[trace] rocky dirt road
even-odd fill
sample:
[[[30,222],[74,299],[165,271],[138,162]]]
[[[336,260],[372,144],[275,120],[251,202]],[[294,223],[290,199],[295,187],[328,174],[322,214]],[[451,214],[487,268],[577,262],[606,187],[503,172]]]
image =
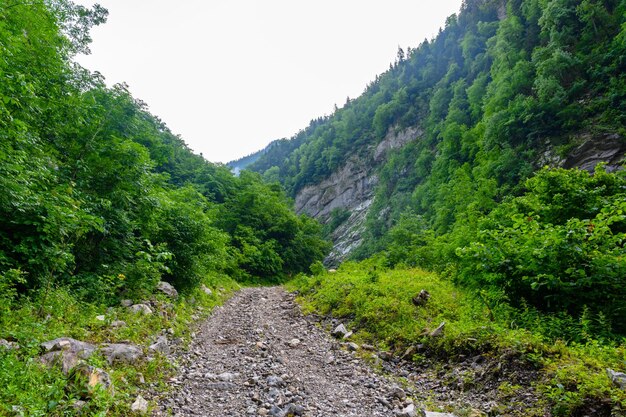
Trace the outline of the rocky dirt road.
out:
[[[169,397],[161,399],[154,416],[262,416],[285,417],[289,416],[332,417],[422,416],[422,412],[395,383],[369,369],[349,348],[303,317],[291,294],[279,287],[242,289],[222,307],[218,307],[197,333],[190,350],[181,357],[181,373],[172,382],[175,388]],[[441,416],[446,414],[428,413]]]

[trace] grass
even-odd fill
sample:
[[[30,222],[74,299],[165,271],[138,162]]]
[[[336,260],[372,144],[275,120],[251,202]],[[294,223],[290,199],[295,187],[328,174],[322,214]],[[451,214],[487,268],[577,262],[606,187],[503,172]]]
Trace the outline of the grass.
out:
[[[206,278],[205,284],[214,290],[211,296],[198,289],[173,301],[159,294],[151,297],[160,307],[153,315],[136,315],[121,307],[111,307],[81,302],[64,288],[57,288],[47,295],[45,305],[41,306],[41,300],[36,296],[19,300],[12,309],[0,307],[0,338],[8,339],[20,345],[18,350],[0,349],[0,416],[65,416],[78,415],[101,416],[126,416],[131,414],[130,406],[138,394],[149,385],[164,392],[167,388],[166,380],[175,372],[175,367],[160,355],[153,355],[153,360],[141,361],[134,366],[119,364],[109,366],[102,356],[97,354],[88,359],[88,363],[106,370],[110,374],[114,387],[113,393],[99,388],[92,392],[86,392],[83,384],[77,382],[72,375],[66,376],[57,367],[47,368],[37,360],[41,352],[40,343],[65,336],[96,344],[105,343],[127,342],[139,345],[145,350],[164,329],[170,332],[169,339],[179,339],[182,344],[189,342],[194,322],[208,315],[214,306],[220,304],[238,285],[226,276]],[[113,329],[109,324],[115,320],[124,320],[127,326]],[[77,400],[84,400],[87,404],[79,411],[75,406]],[[105,321],[96,320],[99,315],[105,315]]]
[[[421,345],[421,351],[412,358],[416,361],[432,360],[436,363],[458,362],[463,358],[478,354],[491,358],[514,357],[527,367],[536,371],[537,376],[531,388],[539,399],[535,410],[525,410],[521,415],[544,415],[546,405],[554,416],[583,415],[590,410],[596,410],[599,415],[626,416],[626,391],[613,386],[606,373],[606,367],[622,372],[626,371],[626,342],[596,340],[588,336],[585,343],[570,343],[540,330],[556,324],[555,316],[543,316],[535,311],[515,311],[495,295],[483,294],[479,295],[457,286],[434,273],[405,268],[385,269],[375,258],[359,263],[344,263],[336,273],[322,272],[312,276],[299,276],[288,284],[289,289],[299,291],[304,311],[337,317],[349,322],[357,341],[372,344],[401,356],[409,346]],[[499,400],[504,401],[516,390],[515,382],[506,381],[500,387]],[[425,306],[414,306],[411,299],[422,290],[428,291],[431,296]],[[432,337],[428,335],[444,321],[445,325],[442,336]],[[525,329],[519,323],[533,324]]]

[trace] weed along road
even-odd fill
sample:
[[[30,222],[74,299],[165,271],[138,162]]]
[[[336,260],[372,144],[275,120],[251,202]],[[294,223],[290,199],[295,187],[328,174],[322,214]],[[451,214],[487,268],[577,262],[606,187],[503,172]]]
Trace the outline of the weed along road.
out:
[[[292,296],[280,287],[245,288],[216,310],[198,331],[189,351],[180,358],[181,368],[177,377],[172,380],[175,389],[166,397],[161,399],[154,416],[285,416],[335,417],[422,416],[422,411],[395,382],[375,372],[356,356],[357,346],[342,339],[335,339],[302,315]],[[445,414],[429,413],[434,416]]]

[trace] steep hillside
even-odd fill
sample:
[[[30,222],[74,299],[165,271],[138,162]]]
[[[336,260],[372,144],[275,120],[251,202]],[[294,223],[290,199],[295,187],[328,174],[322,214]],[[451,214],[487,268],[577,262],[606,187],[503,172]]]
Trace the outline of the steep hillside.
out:
[[[258,160],[266,151],[271,145],[259,151],[253,153],[244,157],[238,159],[227,163],[226,165],[230,167],[236,176],[244,169]]]
[[[76,53],[88,51],[90,27],[105,22],[108,11],[97,5],[90,9],[66,0],[35,0],[31,1],[0,2],[0,222],[0,415],[131,415],[130,396],[146,381],[155,388],[171,369],[164,357],[175,337],[179,343],[196,315],[215,305],[237,281],[279,281],[308,270],[312,262],[323,259],[328,246],[316,221],[293,212],[293,204],[278,184],[266,184],[258,174],[247,172],[236,178],[227,167],[210,163],[192,151],[121,84],[108,88],[99,73],[92,74],[72,61]],[[140,360],[145,350],[152,355],[150,364]]]
[[[448,18],[442,31],[433,40],[425,40],[416,49],[399,50],[396,62],[367,87],[360,97],[345,104],[329,117],[316,120],[291,140],[279,142],[248,168],[280,179],[296,200],[298,208],[330,224],[336,245],[329,263],[335,263],[349,253],[360,258],[386,248],[391,243],[390,230],[404,217],[412,217],[437,236],[444,236],[465,223],[472,213],[488,213],[502,198],[523,191],[523,181],[543,165],[584,168],[591,171],[598,162],[608,162],[610,170],[618,166],[625,152],[626,86],[625,1],[517,0],[465,0],[459,14]]]

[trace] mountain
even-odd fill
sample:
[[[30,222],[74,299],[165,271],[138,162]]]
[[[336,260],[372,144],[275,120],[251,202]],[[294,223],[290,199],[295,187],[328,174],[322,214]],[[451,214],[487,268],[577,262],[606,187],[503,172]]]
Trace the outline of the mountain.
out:
[[[267,150],[271,144],[265,148],[261,150],[233,161],[228,162],[226,165],[231,168],[235,175],[239,175],[239,173],[250,165],[258,160]]]
[[[592,169],[604,161],[609,171],[619,168],[626,151],[626,34],[624,1],[520,0],[465,0],[458,14],[450,16],[436,37],[406,51],[399,49],[397,59],[386,72],[377,76],[360,97],[350,101],[330,116],[315,120],[292,139],[276,142],[247,168],[280,180],[295,200],[297,211],[310,214],[326,224],[336,246],[326,262],[333,265],[350,256],[360,258],[390,248],[394,228],[410,219],[423,234],[447,237],[478,215],[486,215],[503,199],[523,193],[526,179],[543,166]]]

